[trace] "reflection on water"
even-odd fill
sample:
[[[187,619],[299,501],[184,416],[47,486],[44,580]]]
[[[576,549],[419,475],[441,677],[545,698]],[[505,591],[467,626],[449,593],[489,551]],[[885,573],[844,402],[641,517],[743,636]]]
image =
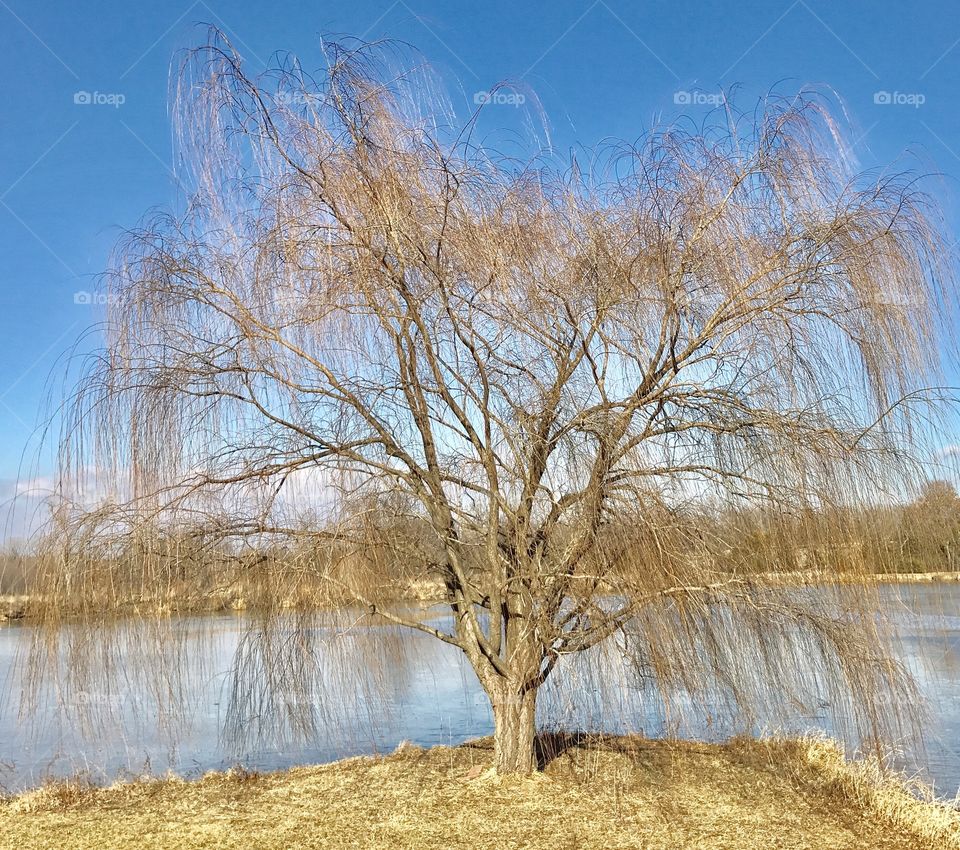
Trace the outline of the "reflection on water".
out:
[[[268,769],[326,761],[362,753],[391,751],[404,739],[424,746],[455,743],[492,732],[491,713],[474,675],[457,650],[422,634],[370,627],[345,629],[342,622],[322,621],[307,629],[258,630],[235,615],[185,619],[164,624],[162,634],[147,634],[152,627],[139,623],[118,624],[102,644],[66,641],[59,654],[60,672],[48,679],[34,701],[22,703],[24,659],[34,634],[30,626],[0,627],[0,784],[11,791],[38,783],[45,775],[87,772],[97,778],[172,770],[190,777],[240,762],[251,768]],[[849,731],[830,726],[830,694],[822,694],[822,710],[812,717],[773,711],[748,718],[683,699],[665,704],[650,684],[611,653],[597,653],[557,671],[541,700],[539,722],[544,727],[586,728],[720,739],[732,734],[821,729],[856,744]],[[929,709],[924,743],[904,739],[901,766],[933,780],[939,793],[952,796],[960,783],[960,599],[958,584],[887,587],[901,634],[901,658],[918,678]],[[239,666],[243,688],[233,673]],[[105,674],[78,676],[80,670]]]

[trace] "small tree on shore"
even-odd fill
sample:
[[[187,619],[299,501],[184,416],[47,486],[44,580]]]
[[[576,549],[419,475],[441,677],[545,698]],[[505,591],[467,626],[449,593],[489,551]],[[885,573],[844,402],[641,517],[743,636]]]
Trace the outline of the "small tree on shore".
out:
[[[179,83],[179,136],[195,189],[185,215],[157,217],[124,241],[112,276],[106,347],[82,383],[62,439],[64,493],[84,476],[108,479],[120,494],[113,504],[72,518],[76,541],[107,548],[168,534],[217,547],[218,557],[268,547],[282,572],[284,546],[329,546],[368,565],[362,580],[344,577],[328,558],[313,565],[314,586],[463,651],[493,705],[497,770],[533,770],[536,694],[561,659],[611,640],[662,688],[695,688],[709,678],[744,707],[759,687],[788,688],[784,642],[799,640],[855,692],[865,723],[878,724],[881,706],[905,687],[862,590],[846,590],[842,606],[790,587],[775,575],[731,571],[690,520],[689,506],[757,505],[792,513],[864,503],[899,486],[918,444],[910,410],[939,363],[937,314],[952,294],[938,271],[938,222],[908,176],[883,174],[853,179],[827,110],[814,98],[770,99],[753,117],[726,112],[709,128],[657,132],[589,170],[500,159],[474,141],[475,120],[455,130],[423,105],[416,77],[385,74],[382,48],[328,49],[329,69],[318,84],[295,66],[253,80],[230,49],[217,41],[192,56]],[[453,620],[449,631],[388,603],[399,581],[434,583]],[[292,521],[286,491],[296,480],[312,482],[313,522]]]

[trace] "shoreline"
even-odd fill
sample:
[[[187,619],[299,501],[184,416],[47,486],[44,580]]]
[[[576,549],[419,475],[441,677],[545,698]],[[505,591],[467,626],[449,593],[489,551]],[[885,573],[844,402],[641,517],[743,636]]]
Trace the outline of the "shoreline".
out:
[[[113,612],[110,619],[147,614],[154,616],[190,616],[239,613],[249,610],[242,597],[222,597],[218,596],[205,599],[183,600],[175,604],[151,600],[132,600],[123,604],[126,610]],[[960,583],[960,572],[930,571],[928,572],[859,574],[855,576],[841,576],[833,579],[839,583],[915,584]],[[39,622],[40,616],[30,608],[38,602],[27,594],[0,594],[0,626],[20,623],[29,624]],[[425,608],[442,604],[444,599],[421,592],[394,600],[395,604],[421,606]],[[808,582],[822,582],[824,577],[821,573],[796,572],[768,574],[764,577],[784,584],[793,579],[802,579]],[[298,610],[296,603],[281,607],[285,610]]]
[[[734,739],[722,744],[650,740],[639,737],[594,736],[589,740],[559,733],[549,736],[551,757],[542,771],[530,777],[497,777],[492,770],[492,744],[485,738],[455,747],[420,748],[407,744],[388,756],[361,756],[325,765],[261,774],[240,770],[208,774],[199,780],[147,779],[97,788],[69,782],[54,783],[0,802],[0,848],[186,848],[413,847],[617,847],[736,850],[765,847],[787,850],[806,848],[913,850],[960,848],[960,812],[948,804],[919,799],[923,789],[869,762],[847,762],[837,744],[823,739],[775,740]]]

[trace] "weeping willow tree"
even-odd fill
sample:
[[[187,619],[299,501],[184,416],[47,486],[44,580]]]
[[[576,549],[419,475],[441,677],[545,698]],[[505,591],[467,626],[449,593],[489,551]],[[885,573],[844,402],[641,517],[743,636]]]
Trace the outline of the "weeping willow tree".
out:
[[[624,656],[663,693],[712,689],[742,713],[771,690],[802,707],[823,698],[823,687],[845,687],[857,722],[878,733],[903,710],[912,686],[892,657],[876,598],[854,580],[863,566],[855,536],[837,521],[828,559],[742,571],[695,518],[731,510],[795,517],[840,515],[904,492],[931,433],[928,386],[936,385],[949,287],[938,214],[908,174],[854,175],[829,109],[817,97],[770,98],[752,115],[727,110],[703,127],[660,130],[582,166],[507,158],[476,142],[478,114],[459,127],[434,102],[421,73],[397,74],[390,46],[327,46],[327,70],[316,80],[293,62],[253,78],[226,42],[216,38],[191,56],[178,80],[177,138],[193,192],[184,214],[155,216],[125,238],[110,276],[105,348],[90,360],[64,423],[59,506],[43,593],[49,607],[96,592],[101,611],[131,586],[159,595],[172,574],[189,583],[207,558],[238,563],[249,607],[277,600],[277,586],[305,588],[296,605],[349,605],[462,650],[493,707],[496,768],[502,773],[533,770],[537,694],[557,666],[598,646]],[[440,624],[394,601],[414,582],[427,583],[450,614]],[[802,657],[829,681],[803,681]]]

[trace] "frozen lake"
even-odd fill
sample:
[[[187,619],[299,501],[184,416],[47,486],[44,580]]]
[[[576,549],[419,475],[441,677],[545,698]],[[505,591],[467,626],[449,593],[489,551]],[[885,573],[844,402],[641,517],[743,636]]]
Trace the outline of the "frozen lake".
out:
[[[166,621],[159,640],[139,621],[116,625],[112,640],[81,645],[77,655],[62,654],[63,670],[92,669],[89,681],[60,689],[47,685],[33,702],[22,702],[24,660],[36,632],[29,624],[0,627],[0,784],[9,791],[29,787],[54,774],[88,773],[95,779],[171,770],[188,777],[240,763],[255,769],[272,769],[394,749],[404,739],[422,745],[453,744],[492,732],[491,710],[470,668],[456,649],[420,634],[366,626],[348,630],[322,621],[311,629],[317,637],[317,669],[293,674],[297,687],[276,681],[270,670],[292,655],[290,643],[303,638],[294,628],[258,639],[242,616],[224,615]],[[939,794],[952,797],[960,786],[960,584],[919,584],[884,587],[895,600],[902,658],[913,671],[926,698],[925,741],[900,741],[900,765],[933,781]],[[818,729],[849,739],[851,734],[830,727],[828,707],[816,715],[736,718],[665,708],[662,701],[615,663],[584,660],[586,673],[559,675],[538,708],[540,726],[718,739],[737,733],[796,732]],[[236,688],[236,669],[243,669],[246,687]]]

